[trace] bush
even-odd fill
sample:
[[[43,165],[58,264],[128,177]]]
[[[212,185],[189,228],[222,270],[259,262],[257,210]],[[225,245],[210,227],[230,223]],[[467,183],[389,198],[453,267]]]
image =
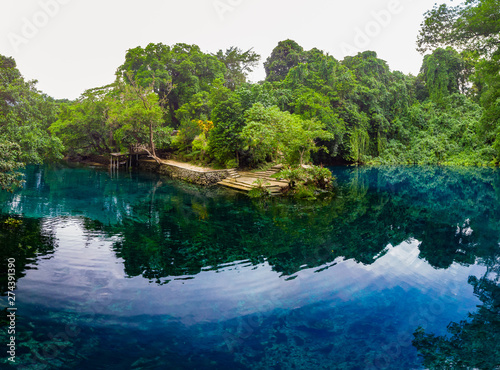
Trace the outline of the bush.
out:
[[[318,166],[300,166],[302,167],[290,168],[291,167],[285,168],[278,173],[272,176],[274,178],[287,180],[289,183],[288,192],[293,196],[299,198],[314,199],[316,194],[323,192],[330,192],[333,188],[333,178],[331,171],[326,168]]]
[[[320,189],[329,190],[332,186],[332,182],[333,178],[332,174],[330,170],[326,168],[318,166],[312,166],[308,168],[307,167],[306,171],[311,177],[310,181],[312,181],[313,185]]]
[[[190,152],[191,147],[192,143],[198,135],[202,133],[202,132],[196,120],[192,120],[190,121],[182,121],[177,134],[172,141],[172,146],[180,152]]]
[[[326,168],[318,166],[306,166],[308,167],[300,166],[302,167],[290,168],[291,167],[285,168],[273,176],[275,178],[288,180],[290,189],[294,189],[299,184],[311,185],[318,189],[327,190],[331,189],[333,177],[331,171]]]
[[[270,191],[266,186],[270,184],[269,182],[265,182],[261,179],[258,179],[253,183],[257,186],[255,187],[249,191],[248,195],[252,198],[256,198],[267,197],[271,195]]]
[[[297,198],[301,199],[314,200],[316,199],[314,189],[304,184],[298,184],[296,188],[293,195]]]
[[[306,181],[307,177],[307,173],[303,167],[298,167],[294,168],[286,167],[276,174],[272,175],[274,178],[287,180],[289,183],[289,188],[294,189],[297,184]]]

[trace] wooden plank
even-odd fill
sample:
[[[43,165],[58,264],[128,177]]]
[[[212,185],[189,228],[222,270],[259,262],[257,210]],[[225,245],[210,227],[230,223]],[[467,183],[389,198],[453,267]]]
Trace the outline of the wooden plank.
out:
[[[251,191],[249,190],[253,189],[246,186],[242,186],[238,184],[230,183],[219,182],[218,184],[231,188],[245,191],[246,192]]]

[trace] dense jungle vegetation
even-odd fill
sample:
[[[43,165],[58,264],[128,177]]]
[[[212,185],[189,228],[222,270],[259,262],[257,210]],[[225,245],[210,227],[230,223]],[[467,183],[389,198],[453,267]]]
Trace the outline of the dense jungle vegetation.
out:
[[[76,101],[57,101],[36,89],[36,81],[25,81],[12,58],[0,55],[0,186],[6,190],[19,183],[20,177],[16,170],[26,163],[35,163],[64,156],[81,157],[140,148],[155,156],[159,150],[171,152],[180,159],[222,167],[255,168],[277,160],[294,166],[306,163],[326,164],[342,162],[384,164],[420,164],[497,165],[500,159],[500,4],[495,0],[468,0],[457,6],[437,6],[425,14],[417,44],[424,57],[420,72],[416,77],[393,70],[372,51],[366,51],[340,61],[318,49],[305,50],[293,40],[280,41],[264,63],[266,79],[258,83],[249,83],[246,78],[259,62],[260,56],[251,50],[244,51],[236,47],[213,54],[203,52],[197,45],[178,44],[170,46],[159,43],[128,50],[123,64],[117,68],[114,84],[87,90]]]

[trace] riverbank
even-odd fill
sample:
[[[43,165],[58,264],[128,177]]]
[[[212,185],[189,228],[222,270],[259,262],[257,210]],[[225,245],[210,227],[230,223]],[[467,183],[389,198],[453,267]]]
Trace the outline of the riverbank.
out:
[[[278,171],[282,166],[276,166],[266,171],[248,172],[250,171],[239,171],[235,169],[216,169],[170,159],[160,159],[160,163],[150,158],[145,158],[133,161],[134,167],[144,171],[152,172],[189,182],[190,183],[206,186],[220,185],[235,190],[247,192],[259,186],[267,188],[272,195],[280,194],[282,189],[289,185],[287,181],[278,181],[269,177]],[[76,162],[91,166],[109,166],[109,159],[104,156],[92,156],[84,159],[77,160]]]
[[[329,170],[320,167],[308,166],[287,170],[280,180],[274,176],[284,168],[281,164],[272,166],[266,170],[256,171],[239,171],[235,168],[225,169],[215,169],[170,159],[159,159],[143,158],[139,160],[136,156],[135,161],[131,158],[124,161],[115,161],[116,166],[109,167],[115,169],[121,166],[131,166],[143,171],[151,172],[203,186],[212,186],[217,185],[234,190],[248,193],[252,196],[281,195],[287,192],[290,195],[315,199],[315,194],[331,190],[331,174]],[[88,159],[82,162],[90,165],[107,163],[106,157]]]

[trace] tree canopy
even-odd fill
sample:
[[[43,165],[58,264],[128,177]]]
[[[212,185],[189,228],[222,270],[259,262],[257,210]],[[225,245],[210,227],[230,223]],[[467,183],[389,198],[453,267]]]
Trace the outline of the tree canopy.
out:
[[[423,52],[427,50],[439,47],[453,47],[460,51],[463,59],[471,63],[471,74],[469,82],[473,85],[472,92],[474,99],[480,103],[485,110],[480,122],[481,135],[485,137],[488,143],[492,143],[496,153],[496,160],[500,161],[500,3],[496,0],[467,0],[457,6],[437,5],[426,13],[418,41],[419,50]]]
[[[37,90],[35,81],[25,81],[17,67],[14,59],[0,54],[0,188],[12,190],[14,186],[21,184],[20,173],[16,171],[25,165],[23,163],[41,163],[45,160],[61,158],[63,147],[60,139],[50,134],[48,127],[56,120],[57,112],[57,105],[55,100]]]
[[[420,51],[425,52],[420,73],[416,76],[394,71],[372,51],[365,51],[339,60],[317,48],[307,50],[291,39],[280,41],[264,63],[266,79],[258,83],[249,83],[248,76],[261,58],[252,49],[244,50],[234,46],[213,54],[202,51],[199,46],[181,43],[170,46],[158,43],[127,50],[123,65],[117,66],[115,83],[87,90],[75,101],[58,102],[37,90],[34,81],[25,82],[12,58],[0,57],[0,142],[4,149],[2,169],[4,184],[12,183],[15,169],[25,163],[57,158],[63,153],[70,156],[102,155],[139,146],[155,156],[156,150],[167,151],[181,159],[226,167],[258,167],[272,161],[297,164],[350,162],[355,163],[442,164],[480,165],[500,163],[500,6],[497,0],[467,0],[456,6],[439,5],[426,12],[417,44]]]

